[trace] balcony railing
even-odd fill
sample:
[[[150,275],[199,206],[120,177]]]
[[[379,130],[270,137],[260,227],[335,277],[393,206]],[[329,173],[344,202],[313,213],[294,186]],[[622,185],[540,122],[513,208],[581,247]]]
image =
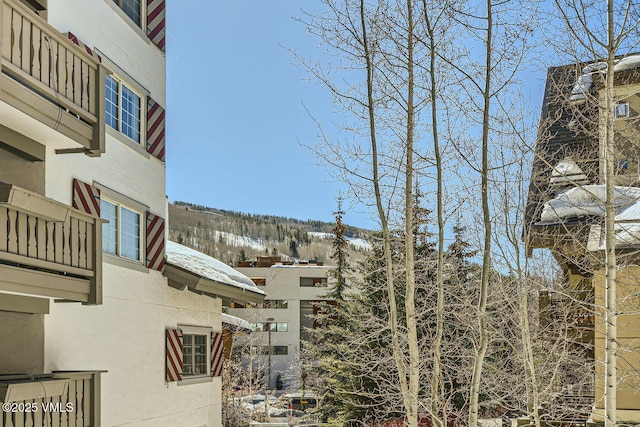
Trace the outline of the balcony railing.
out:
[[[92,304],[101,304],[102,249],[101,244],[101,219],[84,213],[56,201],[9,184],[0,183],[0,272],[5,270],[7,274],[0,274],[0,286],[7,290],[54,297]]]
[[[0,49],[2,58],[0,80],[0,100],[5,102],[57,130],[79,143],[89,154],[98,155],[104,151],[104,121],[105,69],[96,59],[89,55],[17,0],[0,0]]]
[[[0,427],[100,427],[101,406],[100,402],[101,388],[99,371],[71,371],[67,372],[56,372],[52,374],[21,378],[15,377],[13,381],[2,381],[6,384],[14,383],[25,388],[21,397],[30,396],[24,400],[6,402],[10,404],[0,413]],[[53,396],[44,396],[45,389],[44,384],[53,380],[63,380],[67,382],[62,394]],[[29,390],[33,390],[33,394],[29,395]]]

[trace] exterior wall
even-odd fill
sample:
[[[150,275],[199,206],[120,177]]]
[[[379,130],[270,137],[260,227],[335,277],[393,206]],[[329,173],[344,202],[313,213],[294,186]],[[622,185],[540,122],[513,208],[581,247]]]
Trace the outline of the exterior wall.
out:
[[[634,265],[619,268],[617,278],[618,326],[618,343],[619,347],[617,373],[618,382],[617,387],[617,404],[619,421],[640,423],[640,376],[637,370],[640,365],[640,313],[638,309],[640,302],[640,266]],[[600,307],[604,307],[606,290],[605,285],[604,269],[599,271],[594,275],[595,301],[596,306],[601,310],[596,317],[595,330],[595,354],[596,360],[600,361],[596,366],[596,411],[604,409],[603,391],[604,381],[605,339],[604,314]]]
[[[0,182],[11,183],[26,189],[40,194],[44,194],[45,188],[45,171],[44,162],[27,160],[0,147]]]
[[[271,373],[270,388],[275,389],[277,375],[281,374],[285,389],[294,390],[299,387],[299,358],[301,342],[301,321],[305,311],[304,307],[309,306],[311,302],[325,299],[326,287],[300,287],[300,277],[327,278],[327,273],[335,267],[327,266],[303,265],[276,265],[272,267],[239,267],[235,269],[251,278],[266,278],[265,286],[258,287],[266,293],[265,300],[288,300],[288,305],[287,309],[264,308],[228,309],[229,314],[242,318],[252,323],[261,322],[265,323],[269,322],[273,323],[284,322],[288,323],[288,332],[271,332],[271,346],[288,346],[288,355],[271,355]],[[253,332],[245,342],[251,345],[268,345],[269,339],[269,332]],[[268,371],[268,356],[261,356],[260,367]]]
[[[174,329],[179,325],[211,327],[214,332],[221,332],[221,300],[206,297],[187,291],[179,291],[168,286],[159,272],[142,272],[105,264],[104,302],[102,306],[90,307],[77,304],[55,303],[51,305],[51,314],[46,317],[46,370],[87,369],[99,369],[108,371],[102,375],[102,410],[103,426],[134,424],[138,426],[221,426],[220,377],[199,384],[181,385],[165,382],[165,329]]]
[[[23,313],[0,311],[0,349],[0,373],[11,374],[27,374],[31,375],[43,372],[44,358],[44,314]]]

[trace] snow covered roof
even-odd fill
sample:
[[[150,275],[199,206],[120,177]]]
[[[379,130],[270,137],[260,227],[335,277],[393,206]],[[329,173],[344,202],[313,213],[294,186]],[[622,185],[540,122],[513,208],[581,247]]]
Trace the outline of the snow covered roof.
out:
[[[604,185],[586,185],[570,189],[560,194],[555,198],[544,204],[540,222],[542,224],[558,223],[567,218],[576,217],[580,217],[592,215],[604,217],[604,210],[605,190]],[[614,201],[616,208],[616,221],[623,221],[636,220],[640,222],[640,188],[615,186],[615,191]]]
[[[604,217],[604,211],[605,189],[604,185],[587,185],[567,190],[545,204],[541,216],[541,221],[536,225],[549,225],[558,224],[569,218],[592,216]],[[616,186],[614,189],[615,221],[616,246],[623,247],[636,246],[640,245],[640,188]],[[597,229],[592,230],[590,240],[595,240],[590,246],[594,249],[604,249],[602,227],[597,225],[591,225]]]
[[[249,322],[241,318],[224,313],[222,313],[222,322],[225,324],[241,329],[251,330],[251,326]]]
[[[607,69],[607,62],[596,62],[586,66],[579,77],[572,91],[571,101],[584,101],[586,92],[590,90],[593,83],[592,75],[599,72],[606,73]],[[614,72],[617,72],[640,67],[640,55],[631,55],[615,61],[614,68],[613,66]]]
[[[550,184],[561,185],[574,183],[577,184],[584,184],[588,182],[588,178],[577,164],[576,162],[569,158],[566,158],[562,160],[553,168],[550,180]]]
[[[195,250],[171,241],[167,241],[166,249],[167,261],[167,265],[175,266],[203,279],[232,287],[243,291],[247,291],[259,295],[263,298],[265,295],[264,291],[258,289],[251,279],[229,266],[214,258]]]

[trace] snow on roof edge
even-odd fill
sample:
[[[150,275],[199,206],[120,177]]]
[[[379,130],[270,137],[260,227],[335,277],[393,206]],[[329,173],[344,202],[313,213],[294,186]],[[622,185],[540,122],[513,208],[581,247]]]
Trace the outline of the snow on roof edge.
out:
[[[183,269],[203,278],[258,294],[261,295],[266,295],[264,291],[258,289],[251,279],[233,268],[210,256],[172,241],[167,241],[166,249],[167,263]]]

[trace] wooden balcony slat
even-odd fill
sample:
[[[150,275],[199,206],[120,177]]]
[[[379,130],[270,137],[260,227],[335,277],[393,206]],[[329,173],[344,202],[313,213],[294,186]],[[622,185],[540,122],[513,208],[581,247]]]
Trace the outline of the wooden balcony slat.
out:
[[[13,11],[10,11],[11,20],[10,24],[12,29],[12,32],[10,40],[11,46],[11,52],[9,57],[11,61],[19,66],[21,65],[20,49],[21,25],[22,21],[20,15],[13,13]]]
[[[34,415],[33,419],[34,421],[34,426],[38,427],[42,427],[44,425],[42,404],[42,400],[38,401],[34,401],[39,405],[38,410]]]
[[[25,421],[24,423],[25,427],[32,427],[34,426],[33,419],[33,414],[30,412],[26,412],[22,415],[24,415]]]
[[[76,398],[74,407],[75,413],[75,425],[78,427],[82,427],[84,424],[84,405],[85,395],[84,380],[75,381],[76,387]]]
[[[91,83],[89,78],[85,78],[87,79],[82,79],[87,82],[86,86],[86,90],[87,96],[86,95],[87,104],[86,109],[95,113],[96,109],[96,105],[95,98],[96,100],[96,95],[95,91],[96,85]],[[83,68],[83,72],[87,75],[93,71],[87,65]]]
[[[55,234],[54,238],[55,250],[54,248],[55,253],[55,257],[54,262],[57,264],[63,264],[63,237],[64,239],[63,232],[63,223],[55,223]]]
[[[61,412],[59,411],[49,411],[46,416],[51,418],[51,425],[54,426],[62,426],[61,421]],[[54,398],[50,398],[48,401],[54,404],[60,402],[64,401],[63,400],[60,396],[58,396]]]
[[[62,231],[63,229],[63,239],[62,254],[63,252],[62,263],[65,265],[71,265],[71,222],[71,218],[67,218],[67,219],[63,224]]]
[[[41,55],[43,48],[41,44],[41,31],[37,26],[32,26],[31,31],[31,43],[32,45],[30,49],[31,59],[31,67],[32,65],[31,74],[38,80],[42,81],[41,68]]]
[[[92,400],[91,396],[92,388],[91,383],[91,379],[85,379],[83,382],[83,386],[84,392],[83,396],[82,413],[83,425],[90,424],[91,422],[91,404]]]
[[[37,218],[36,237],[37,252],[36,256],[38,259],[45,260],[47,259],[47,222],[42,218]]]
[[[17,244],[18,248],[18,254],[28,256],[28,241],[27,237],[28,229],[27,215],[22,212],[18,212],[17,220],[18,240]]]
[[[77,382],[73,380],[69,382],[67,400],[65,401],[72,403],[74,411],[69,413],[65,413],[67,420],[68,425],[74,427],[76,426],[75,419],[75,413],[77,409]]]
[[[51,84],[51,78],[50,74],[51,66],[51,58],[50,49],[51,45],[50,41],[45,39],[45,35],[40,29],[40,45],[42,48],[40,51],[40,81],[50,88]]]
[[[12,27],[11,24],[12,9],[5,3],[2,10],[2,25],[0,29],[0,36],[5,42],[1,42],[1,54],[3,58],[10,59],[11,53],[11,43],[5,40],[11,40]]]
[[[78,254],[79,258],[78,263],[78,267],[83,268],[87,268],[87,249],[86,245],[87,229],[87,224],[84,222],[79,222],[78,227],[79,225],[78,233],[79,239]]]
[[[27,257],[37,258],[37,249],[36,234],[37,218],[26,214],[25,218],[27,227]]]
[[[0,207],[0,251],[7,251],[8,232],[7,227],[7,223],[8,219],[7,214],[7,209],[3,207]]]
[[[20,43],[19,50],[20,48],[21,65],[22,69],[26,72],[32,74],[31,53],[31,24],[25,16],[22,16],[20,28],[21,28]]]
[[[70,239],[71,243],[70,247],[71,251],[71,266],[78,267],[80,266],[80,235],[79,237],[80,230],[80,226],[79,221],[75,218],[71,218],[71,237]]]
[[[8,210],[8,220],[7,224],[8,230],[8,246],[7,251],[10,253],[18,254],[18,239],[17,220],[18,212],[12,210]]]
[[[14,422],[16,426],[23,426],[25,425],[25,421],[24,412],[16,411],[18,412],[13,412],[14,418]]]
[[[55,227],[56,223],[52,222],[48,222],[46,226],[46,242],[47,240],[46,249],[46,254],[44,259],[51,262],[55,262],[55,242],[54,237]]]
[[[88,227],[86,234],[86,252],[85,250],[86,258],[86,269],[93,269],[95,265],[94,258],[93,260],[94,254],[94,241],[93,237],[94,235],[93,230]]]
[[[84,92],[83,94],[82,71],[82,62],[80,58],[77,54],[72,54],[73,60],[72,62],[73,66],[73,97],[74,103],[80,106],[84,109],[88,109],[85,102],[83,99]]]

